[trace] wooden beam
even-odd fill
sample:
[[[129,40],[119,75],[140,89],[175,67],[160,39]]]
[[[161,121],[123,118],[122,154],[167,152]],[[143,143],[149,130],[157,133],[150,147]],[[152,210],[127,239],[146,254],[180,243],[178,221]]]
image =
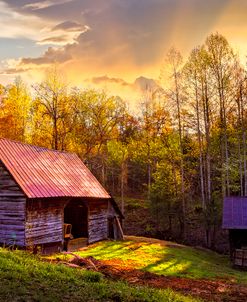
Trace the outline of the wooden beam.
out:
[[[124,238],[124,234],[122,228],[122,227],[118,218],[119,217],[115,217],[117,224],[118,227],[120,232],[121,238],[122,240]]]

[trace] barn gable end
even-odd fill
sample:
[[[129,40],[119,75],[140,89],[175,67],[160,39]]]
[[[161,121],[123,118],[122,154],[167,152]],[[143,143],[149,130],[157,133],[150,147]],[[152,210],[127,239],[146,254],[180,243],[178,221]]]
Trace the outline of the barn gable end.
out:
[[[25,246],[25,224],[26,202],[26,198],[25,196],[16,182],[0,160],[0,243],[9,245],[14,244],[21,246]]]

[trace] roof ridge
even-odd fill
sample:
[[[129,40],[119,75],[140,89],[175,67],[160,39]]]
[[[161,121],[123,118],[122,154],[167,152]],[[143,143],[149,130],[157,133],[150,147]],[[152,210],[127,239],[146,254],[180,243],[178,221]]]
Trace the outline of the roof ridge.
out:
[[[33,148],[33,149],[37,149],[37,148],[49,151],[66,154],[73,154],[77,156],[78,156],[75,152],[63,151],[50,148],[40,146],[31,144],[32,143],[28,143],[15,140],[2,137],[1,139],[0,137],[0,141],[7,141],[11,143],[14,143],[27,146]]]

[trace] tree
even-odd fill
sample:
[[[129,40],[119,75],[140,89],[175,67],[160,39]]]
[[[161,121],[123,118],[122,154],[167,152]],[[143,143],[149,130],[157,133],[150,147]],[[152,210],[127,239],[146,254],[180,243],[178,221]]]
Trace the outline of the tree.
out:
[[[83,91],[77,91],[74,96],[75,100],[75,106],[76,120],[73,132],[73,136],[77,142],[77,152],[90,163],[91,167],[100,178],[103,184],[107,184],[107,174],[106,170],[107,154],[107,145],[108,141],[118,139],[119,133],[119,124],[125,111],[125,106],[121,99],[113,96],[109,96],[104,92],[99,92],[95,90],[85,90]],[[98,172],[100,168],[101,173]]]
[[[177,126],[179,138],[180,158],[180,165],[181,187],[181,203],[182,219],[181,223],[182,235],[184,239],[186,236],[186,207],[185,188],[184,169],[183,146],[183,135],[182,114],[183,88],[182,81],[182,57],[180,53],[176,49],[172,48],[168,51],[165,63],[166,63],[168,68],[167,72],[169,73],[170,82],[170,86],[167,91],[167,95],[170,100],[175,103],[176,109],[176,115],[175,119],[177,120]]]
[[[53,69],[48,72],[44,81],[39,84],[33,86],[35,93],[35,99],[33,103],[33,133],[32,142],[35,143],[37,142],[50,147],[56,150],[64,150],[66,147],[66,139],[72,130],[74,116],[70,109],[73,108],[67,94],[67,86],[58,73],[57,69]],[[44,136],[47,140],[43,141]]]
[[[191,127],[192,131],[196,133],[199,157],[199,174],[201,191],[200,191],[202,206],[204,212],[206,233],[205,240],[207,246],[209,245],[210,229],[210,224],[208,221],[208,215],[206,214],[209,208],[211,208],[212,196],[211,169],[211,156],[212,158],[211,149],[211,142],[213,118],[213,97],[214,93],[213,84],[211,80],[209,58],[204,46],[194,49],[191,53],[187,63],[185,64],[183,72],[186,79],[186,89],[187,97],[190,101],[190,105],[192,116],[192,120]]]
[[[227,124],[227,112],[231,102],[233,101],[232,96],[232,80],[233,68],[235,64],[235,56],[232,49],[229,44],[225,37],[217,33],[215,34],[211,34],[206,40],[205,44],[208,56],[209,63],[211,68],[211,73],[214,78],[215,86],[218,96],[220,116],[220,129],[221,151],[222,175],[222,193],[223,197],[230,194],[230,187],[229,164],[229,152],[228,147]]]
[[[123,214],[124,212],[124,194],[128,179],[128,164],[129,154],[128,145],[125,144],[120,141],[114,140],[112,140],[108,142],[107,146],[109,158],[109,161],[113,163],[115,167],[117,164],[120,168],[120,183],[121,203],[121,210]]]
[[[20,77],[15,79],[14,83],[5,88],[1,87],[1,121],[1,127],[0,131],[2,136],[8,138],[25,142],[28,140],[29,134],[30,110],[30,106],[31,98],[25,84]]]

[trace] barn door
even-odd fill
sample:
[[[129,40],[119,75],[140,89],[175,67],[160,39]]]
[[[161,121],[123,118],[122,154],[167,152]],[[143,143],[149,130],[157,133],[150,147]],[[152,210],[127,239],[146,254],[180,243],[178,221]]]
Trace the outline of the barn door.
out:
[[[72,230],[71,232],[74,238],[88,237],[88,207],[81,201],[75,200],[73,200],[68,203],[64,210],[64,223],[73,225],[72,226]]]

